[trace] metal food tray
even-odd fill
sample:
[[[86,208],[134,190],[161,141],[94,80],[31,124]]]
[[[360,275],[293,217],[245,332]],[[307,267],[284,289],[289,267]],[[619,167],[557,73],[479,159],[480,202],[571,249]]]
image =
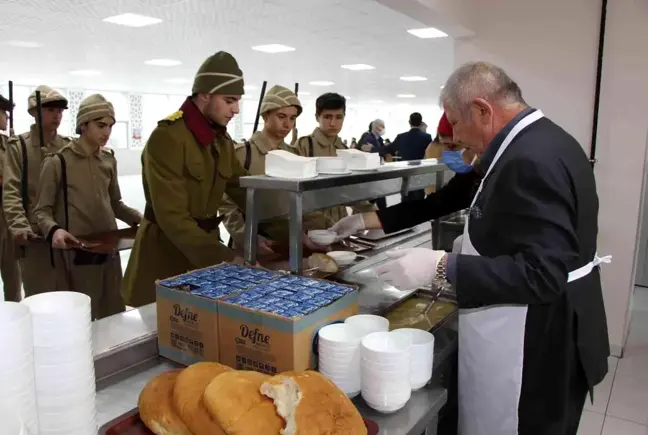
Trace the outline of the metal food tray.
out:
[[[97,433],[100,435],[155,435],[144,424],[140,418],[138,407],[132,410],[131,410],[102,426]],[[367,428],[368,435],[377,435],[379,431],[379,427],[374,421],[363,419]]]
[[[408,228],[394,232],[388,234],[381,230],[366,230],[361,232],[356,235],[357,238],[376,242],[390,238],[399,235],[412,231],[412,228]]]
[[[429,289],[425,288],[418,289],[387,307],[379,315],[386,316],[391,311],[410,299],[416,296],[432,299],[436,298],[439,288],[434,285]],[[458,316],[458,309],[448,315],[427,331],[433,333],[441,329],[453,320]],[[457,304],[456,294],[449,289],[449,287],[444,289],[444,293],[436,300],[449,302]]]

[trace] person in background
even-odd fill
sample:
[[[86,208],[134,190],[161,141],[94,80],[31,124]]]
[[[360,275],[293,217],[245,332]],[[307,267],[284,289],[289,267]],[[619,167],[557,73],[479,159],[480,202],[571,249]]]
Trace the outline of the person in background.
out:
[[[284,140],[294,128],[297,120],[303,109],[300,101],[293,91],[285,87],[277,85],[271,88],[265,95],[260,110],[260,116],[264,119],[263,130],[255,132],[250,140],[236,145],[236,156],[249,175],[265,175],[265,161],[267,153],[274,150],[292,151],[290,147]],[[258,251],[260,257],[274,255],[273,246],[276,243],[283,246],[288,246],[289,230],[286,219],[275,221],[259,223],[259,232],[268,237],[259,236]],[[223,222],[232,239],[234,248],[242,248],[244,241],[245,215],[232,200],[226,197],[220,208],[220,214],[225,216]],[[304,218],[304,230],[325,229],[334,223],[322,213],[309,213]],[[282,214],[280,199],[269,191],[259,198],[262,203],[259,207],[279,209],[276,214]],[[313,251],[322,249],[312,243],[308,237],[304,235],[304,246]],[[289,210],[286,203],[285,211]]]
[[[358,146],[361,150],[366,152],[377,153],[385,146],[384,141],[382,136],[385,134],[385,125],[384,121],[380,119],[376,119],[369,124],[369,130],[362,135],[358,144]]]
[[[233,56],[221,51],[206,59],[195,76],[191,94],[177,112],[160,121],[148,140],[142,154],[142,174],[146,204],[144,218],[139,226],[122,285],[122,295],[127,306],[139,306],[154,302],[156,298],[155,281],[226,261],[243,261],[221,242],[218,227],[222,219],[217,214],[225,193],[243,210],[245,209],[245,189],[238,187],[238,178],[247,174],[236,157],[233,141],[227,132],[226,126],[239,111],[239,102],[244,92],[243,74]]]
[[[352,149],[356,149],[358,147],[356,138],[354,136],[351,141],[350,148]]]
[[[425,133],[427,133],[427,131],[428,125],[424,122],[422,122],[420,128],[421,131]]]
[[[407,132],[399,134],[391,145],[382,149],[381,154],[382,156],[399,154],[402,161],[421,160],[425,158],[425,151],[432,141],[431,135],[422,131],[421,126],[423,122],[421,113],[415,112],[410,115],[409,122],[411,129]],[[425,198],[425,191],[422,189],[413,191],[402,197],[402,201],[412,201]]]
[[[44,160],[34,214],[41,233],[45,235],[52,247],[60,282],[64,282],[67,289],[84,293],[91,297],[92,319],[99,319],[124,311],[125,307],[120,291],[122,279],[122,271],[119,252],[95,254],[78,248],[83,246],[75,236],[80,236],[117,230],[116,218],[135,228],[142,219],[141,213],[123,204],[118,180],[117,165],[113,150],[105,148],[116,120],[113,105],[100,94],[87,96],[80,104],[77,119],[76,133],[81,135],[60,151]]]
[[[14,241],[8,229],[4,214],[0,207],[0,273],[2,278],[5,301],[19,302],[21,298],[22,285]],[[9,117],[8,112],[12,111],[14,106],[12,102],[0,95],[0,131],[8,131],[8,121]],[[8,137],[0,132],[0,193],[2,182],[2,171],[7,149]]]
[[[346,149],[339,135],[344,123],[346,112],[346,100],[342,95],[335,93],[325,93],[316,99],[316,112],[315,116],[319,126],[315,128],[311,135],[300,137],[290,150],[299,155],[307,157],[337,157],[337,149]],[[329,218],[336,222],[349,215],[345,206],[337,206],[323,211]],[[356,212],[359,213],[375,209],[369,202],[361,202],[350,207]]]
[[[586,398],[607,374],[610,351],[599,264],[611,261],[597,256],[599,204],[594,173],[589,160],[579,143],[567,132],[524,101],[520,87],[500,67],[484,62],[467,63],[451,74],[440,96],[453,130],[454,142],[481,155],[478,167],[454,177],[446,186],[422,201],[400,204],[380,212],[349,217],[332,227],[340,236],[378,227],[388,233],[470,207],[460,255],[425,249],[401,249],[387,254],[395,260],[375,270],[380,279],[402,290],[418,288],[435,280],[448,281],[456,292],[459,311],[459,431],[462,435],[497,434],[536,435],[576,435]]]
[[[64,111],[68,106],[68,101],[61,93],[47,86],[41,85],[28,97],[28,113],[37,120],[36,91],[40,92],[41,97],[42,131],[44,143],[40,143],[38,121],[30,127],[30,131],[9,139],[4,163],[2,200],[6,222],[15,243],[20,246],[19,261],[24,289],[26,297],[40,293],[57,290],[67,290],[57,287],[55,267],[51,263],[50,249],[40,233],[33,211],[36,204],[42,162],[45,156],[56,153],[69,143],[70,139],[57,134]]]

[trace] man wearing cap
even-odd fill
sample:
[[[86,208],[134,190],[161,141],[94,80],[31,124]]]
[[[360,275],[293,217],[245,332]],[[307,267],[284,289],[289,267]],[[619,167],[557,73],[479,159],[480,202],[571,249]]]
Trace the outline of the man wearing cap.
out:
[[[235,253],[222,244],[218,229],[221,218],[216,215],[226,193],[243,210],[245,206],[245,190],[238,187],[238,177],[247,175],[235,155],[234,144],[226,129],[227,124],[239,111],[239,102],[243,93],[243,75],[234,57],[225,52],[219,52],[206,59],[199,69],[194,81],[192,93],[178,111],[160,122],[149,138],[142,154],[144,191],[147,204],[142,222],[139,228],[122,285],[122,294],[127,305],[140,306],[155,301],[155,281],[196,269],[236,259]]]
[[[42,170],[37,202],[34,213],[39,228],[53,248],[60,282],[64,282],[67,289],[83,292],[92,298],[92,319],[98,319],[124,311],[125,307],[120,292],[122,273],[120,258],[117,251],[106,253],[93,253],[79,248],[81,244],[74,235],[80,236],[117,230],[116,218],[132,226],[137,226],[142,218],[141,213],[123,204],[118,181],[117,164],[113,150],[105,148],[115,121],[114,106],[99,94],[94,94],[83,100],[78,110],[76,133],[81,135],[56,154],[45,159]]]
[[[275,85],[266,93],[261,106],[260,113],[264,121],[264,127],[262,131],[255,132],[249,141],[236,145],[236,155],[239,161],[250,175],[265,175],[265,158],[268,152],[275,150],[291,151],[290,147],[284,140],[295,127],[297,117],[302,113],[302,106],[296,94],[286,87]],[[223,223],[237,246],[242,246],[244,240],[245,216],[231,200],[226,199],[220,209],[221,213],[225,216]],[[289,229],[286,219],[260,224],[260,232],[268,236],[270,240],[287,246]],[[304,217],[304,227],[306,231],[313,229],[325,229],[334,223],[322,213],[310,213]],[[260,206],[265,209],[271,207],[277,210],[277,215],[282,214],[279,198],[267,192],[260,199],[264,203]],[[272,248],[267,244],[259,243],[259,254],[272,254]],[[318,249],[305,237],[303,242],[312,250]],[[284,203],[286,212],[289,206]]]
[[[37,121],[30,129],[30,131],[11,138],[8,143],[4,165],[3,196],[3,207],[9,230],[15,242],[22,247],[19,262],[26,296],[54,290],[57,290],[55,269],[52,265],[49,246],[42,240],[33,212],[36,202],[41,166],[44,157],[57,152],[71,140],[57,134],[57,130],[60,125],[63,113],[68,105],[67,99],[57,91],[47,86],[41,85],[28,97],[28,111]],[[41,99],[41,117],[43,143],[41,143],[38,123],[38,113],[36,99],[36,91],[40,91]]]
[[[14,242],[8,229],[4,214],[0,207],[0,272],[2,279],[4,290],[4,300],[9,301],[19,302],[21,295],[21,283],[19,267],[15,252]],[[0,95],[0,131],[8,131],[8,112],[12,111],[14,106],[12,102]],[[0,133],[0,192],[2,183],[2,166],[4,162],[6,153],[8,137]]]
[[[346,111],[346,98],[338,93],[325,93],[316,99],[316,119],[319,124],[310,135],[299,138],[296,143],[292,144],[290,150],[299,155],[309,157],[337,157],[337,149],[347,149],[339,135],[343,127]],[[349,215],[345,206],[335,206],[322,212],[329,218],[336,222]],[[374,210],[374,206],[367,201],[352,205],[354,212],[360,213]]]

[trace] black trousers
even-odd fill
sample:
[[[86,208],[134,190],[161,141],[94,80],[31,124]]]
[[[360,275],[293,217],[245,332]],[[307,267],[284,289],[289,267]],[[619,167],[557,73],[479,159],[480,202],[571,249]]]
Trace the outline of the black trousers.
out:
[[[423,200],[425,197],[425,191],[423,190],[415,190],[417,191],[412,191],[407,194],[408,195],[402,196],[402,202],[407,202],[412,201]]]
[[[378,198],[372,201],[370,201],[371,203],[376,204],[376,205],[380,211],[387,208],[386,198],[384,197],[380,198]]]

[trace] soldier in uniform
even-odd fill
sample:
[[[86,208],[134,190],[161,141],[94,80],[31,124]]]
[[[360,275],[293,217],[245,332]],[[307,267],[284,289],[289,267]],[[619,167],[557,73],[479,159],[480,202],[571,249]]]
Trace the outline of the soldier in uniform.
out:
[[[316,99],[316,119],[319,124],[310,135],[299,138],[292,146],[292,151],[302,156],[313,157],[337,157],[337,149],[347,149],[339,135],[343,127],[346,111],[346,100],[343,96],[336,93],[326,93]],[[337,206],[323,211],[326,215],[336,222],[349,215],[345,206]],[[361,202],[352,206],[354,213],[361,213],[375,210],[374,206],[368,202]]]
[[[142,223],[139,227],[122,286],[122,294],[127,305],[138,306],[155,302],[155,281],[196,269],[235,259],[236,253],[222,244],[218,229],[221,218],[216,216],[225,193],[243,210],[245,206],[245,190],[238,187],[238,177],[247,175],[235,155],[234,144],[226,129],[227,124],[239,111],[239,102],[243,93],[243,75],[234,57],[225,52],[218,52],[204,61],[195,77],[192,93],[178,111],[160,122],[149,138],[142,154],[144,191],[147,204]]]
[[[15,253],[15,246],[7,225],[4,215],[0,207],[0,273],[2,277],[4,292],[4,300],[9,301],[19,302],[21,298],[21,285],[20,272],[17,259]],[[13,110],[13,103],[0,95],[0,130],[4,131],[8,131],[8,112]],[[4,135],[0,133],[0,192],[2,183],[2,166],[4,162],[6,153],[8,138]]]
[[[263,130],[255,132],[250,140],[236,145],[236,155],[239,161],[250,175],[265,175],[265,158],[268,152],[275,150],[294,151],[284,140],[290,132],[294,132],[297,118],[302,113],[302,106],[296,94],[286,87],[275,85],[265,95],[261,105],[260,114],[263,118],[264,124]],[[242,246],[244,240],[245,216],[228,197],[221,206],[220,213],[225,216],[223,222],[234,242],[234,246]],[[260,233],[265,234],[271,241],[287,246],[288,241],[289,229],[287,220],[283,219],[260,224]],[[325,229],[333,225],[333,221],[322,213],[309,213],[304,218],[304,227],[306,231],[314,229]],[[281,209],[288,211],[288,204],[280,204],[280,199],[267,191],[260,199],[262,203],[261,207],[272,207],[277,209],[277,214],[282,214]],[[261,242],[259,255],[272,255],[272,244]],[[304,236],[304,245],[311,250],[322,250],[311,242],[308,237]]]
[[[54,254],[60,282],[66,283],[66,288],[84,293],[92,298],[92,319],[99,319],[124,311],[125,307],[120,293],[122,277],[120,257],[118,251],[107,253],[94,253],[78,248],[81,244],[74,235],[78,236],[117,230],[116,218],[132,226],[137,226],[142,218],[141,213],[125,205],[122,201],[118,180],[116,159],[112,150],[105,148],[115,121],[114,106],[99,94],[94,94],[83,100],[78,111],[76,133],[81,135],[56,154],[45,159],[42,169],[37,203],[34,213],[40,230],[55,249]]]
[[[51,260],[50,249],[39,231],[33,212],[36,202],[41,166],[44,157],[57,152],[70,142],[71,140],[57,134],[64,110],[67,109],[68,103],[65,97],[55,90],[47,86],[40,86],[28,97],[28,112],[35,118],[37,117],[36,90],[41,92],[42,134],[44,143],[40,143],[38,123],[31,126],[30,131],[11,138],[8,143],[3,172],[3,207],[6,221],[10,232],[16,244],[20,245],[19,262],[26,296],[54,290],[66,290],[57,287],[55,270]]]

